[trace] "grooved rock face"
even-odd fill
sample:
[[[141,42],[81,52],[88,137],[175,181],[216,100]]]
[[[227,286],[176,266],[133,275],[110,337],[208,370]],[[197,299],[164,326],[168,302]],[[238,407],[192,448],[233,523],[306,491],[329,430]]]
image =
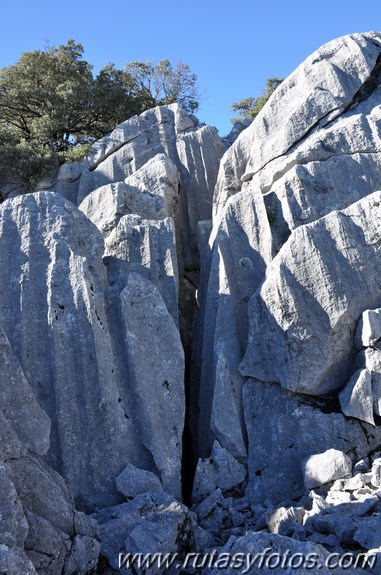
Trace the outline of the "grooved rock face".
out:
[[[242,188],[241,178],[247,182],[256,175],[255,184],[260,186],[263,192],[269,192],[274,182],[292,166],[301,162],[296,155],[299,149],[315,135],[320,142],[324,135],[325,127],[334,128],[336,118],[340,118],[348,110],[351,117],[353,109],[363,100],[367,99],[377,87],[378,63],[381,50],[381,34],[374,32],[364,34],[353,34],[336,39],[324,45],[305,60],[278,88],[255,120],[238,138],[222,159],[214,200],[214,215],[220,214],[228,198]],[[357,144],[361,143],[361,128],[356,130],[350,140],[357,139]],[[323,153],[327,155],[327,148]]]
[[[136,213],[147,219],[161,219],[168,216],[175,217],[178,239],[185,265],[191,267],[199,265],[197,245],[197,224],[200,219],[207,219],[211,217],[214,187],[217,179],[219,164],[223,151],[223,143],[214,127],[201,125],[196,118],[187,114],[177,103],[166,106],[159,106],[127,120],[115,128],[111,134],[101,139],[92,146],[88,157],[75,164],[65,164],[61,168],[53,189],[78,205],[82,204],[81,208],[103,230],[107,230],[117,214]],[[181,194],[177,198],[177,192],[181,187]]]
[[[105,308],[106,273],[100,256],[103,250],[103,239],[97,228],[72,205],[61,197],[47,192],[41,192],[6,201],[0,208],[0,259],[2,271],[0,282],[0,295],[7,304],[1,307],[0,321],[37,400],[52,421],[49,462],[67,478],[74,495],[89,502],[95,498],[112,498],[112,476],[120,470],[120,458],[126,459],[129,450],[128,431],[118,400],[119,395],[113,375],[113,361]],[[106,451],[109,459],[106,467],[104,458]]]
[[[249,375],[267,381],[276,380],[288,389],[313,394],[327,393],[349,380],[353,349],[353,331],[360,315],[369,303],[376,304],[379,297],[375,260],[365,258],[377,258],[377,246],[372,247],[373,239],[363,241],[361,224],[376,238],[378,231],[376,215],[368,225],[362,215],[359,228],[356,215],[350,225],[345,215],[330,213],[343,210],[380,189],[381,173],[380,105],[381,99],[380,77],[381,33],[373,33],[348,35],[328,43],[309,57],[280,85],[252,124],[244,130],[222,158],[213,201],[213,227],[210,238],[211,254],[203,265],[209,276],[201,293],[201,316],[202,350],[200,396],[200,444],[209,448],[215,438],[234,454],[242,453],[239,435],[242,410],[241,389],[245,377]],[[240,264],[252,265],[244,284],[239,280],[243,270]],[[247,350],[241,366],[241,379],[236,368]],[[363,278],[364,269],[371,270],[368,279]],[[247,316],[250,322],[249,338],[247,342]],[[260,294],[253,295],[264,281]]]
[[[267,269],[267,278],[258,292],[252,296],[249,306],[250,325],[247,351],[240,367],[242,375],[255,377],[263,381],[278,381],[284,388],[297,392],[315,395],[324,394],[338,388],[347,380],[354,346],[354,336],[359,318],[364,310],[377,305],[381,300],[381,291],[379,283],[379,271],[381,263],[381,192],[377,192],[341,211],[332,213],[314,223],[299,227],[293,234]]]
[[[175,165],[165,154],[159,154],[141,167],[138,171],[126,178],[125,182],[118,182],[99,187],[88,195],[80,204],[79,209],[107,236],[117,224],[122,216],[128,214],[136,214],[148,219],[163,219],[169,216],[174,218],[177,214],[179,175]]]
[[[124,320],[123,314],[114,324],[113,305],[121,309],[118,292],[111,303],[108,297],[107,270],[101,258],[104,248],[102,234],[74,205],[54,193],[40,192],[5,201],[0,208],[0,261],[1,265],[0,292],[3,302],[0,312],[0,324],[4,331],[2,353],[7,362],[2,377],[9,389],[16,376],[20,377],[20,386],[33,418],[28,424],[31,437],[25,444],[44,454],[49,447],[46,459],[68,482],[72,494],[83,508],[91,508],[95,505],[117,503],[119,499],[113,480],[129,462],[158,473],[168,490],[180,496],[181,437],[183,424],[183,354],[177,329],[159,293],[153,296],[150,282],[139,275],[135,280],[144,294],[142,305],[135,306]],[[150,342],[145,347],[138,344],[127,371],[125,367],[126,350],[140,341],[142,330],[155,341],[159,332],[166,327],[168,338],[160,337],[159,360],[154,372],[161,382],[156,394],[143,398],[146,411],[142,414],[139,402],[139,387],[144,379],[149,386],[153,375],[144,373],[144,363],[148,358]],[[18,432],[20,415],[6,398],[6,387],[0,395],[13,426]],[[153,332],[142,325],[143,311],[148,319],[155,302],[157,322]],[[154,434],[160,404],[160,417],[168,408],[167,419],[160,434]],[[162,381],[160,369],[168,356],[176,363],[168,363]],[[46,438],[51,418],[50,448]],[[9,353],[8,340],[15,357]],[[126,287],[123,297],[129,299]]]
[[[276,384],[263,383],[257,380],[250,379],[244,384],[243,393],[246,426],[249,444],[249,482],[247,492],[253,504],[270,500],[274,506],[284,501],[296,499],[304,493],[304,482],[302,470],[303,461],[310,456],[333,448],[346,453],[356,462],[369,452],[368,437],[373,436],[374,445],[378,445],[381,438],[381,428],[374,429],[368,424],[345,418],[341,413],[332,412],[325,413],[321,410],[318,402],[286,391]]]
[[[105,262],[107,266],[111,293],[120,293],[125,285],[130,272],[137,272],[155,284],[159,290],[174,321],[178,324],[179,283],[174,223],[171,217],[163,220],[145,220],[136,215],[126,215],[121,218],[118,224],[106,239],[105,244]]]

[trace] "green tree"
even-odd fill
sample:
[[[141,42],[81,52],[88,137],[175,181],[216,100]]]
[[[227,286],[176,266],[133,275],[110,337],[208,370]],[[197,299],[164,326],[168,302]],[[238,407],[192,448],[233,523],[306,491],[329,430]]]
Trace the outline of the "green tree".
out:
[[[65,46],[51,47],[43,51],[38,50],[23,53],[15,65],[4,68],[0,71],[0,117],[12,130],[15,135],[28,142],[32,141],[49,147],[55,152],[64,152],[72,146],[85,141],[91,128],[92,96],[93,84],[92,67],[82,59],[83,47],[70,39]]]
[[[253,121],[278,86],[282,83],[282,79],[275,77],[271,77],[266,80],[266,87],[262,95],[258,97],[249,97],[232,104],[232,111],[240,113],[238,117],[234,117],[231,121],[232,123]]]
[[[126,72],[130,76],[132,92],[131,92],[140,103],[141,109],[148,109],[160,105],[167,105],[177,102],[187,111],[192,113],[198,110],[200,94],[197,84],[197,76],[191,72],[189,66],[180,61],[174,66],[167,60],[162,60],[155,65],[151,61],[143,62],[133,62],[126,65]]]
[[[65,45],[22,53],[16,64],[0,69],[0,186],[11,179],[25,190],[32,189],[35,184],[53,166],[71,159],[76,159],[86,152],[90,143],[108,133],[119,123],[154,106],[177,102],[191,112],[197,110],[199,96],[196,77],[185,63],[180,62],[174,66],[166,59],[155,65],[151,62],[132,62],[123,70],[117,70],[113,64],[107,64],[94,78],[92,66],[83,59],[83,46],[70,39]]]

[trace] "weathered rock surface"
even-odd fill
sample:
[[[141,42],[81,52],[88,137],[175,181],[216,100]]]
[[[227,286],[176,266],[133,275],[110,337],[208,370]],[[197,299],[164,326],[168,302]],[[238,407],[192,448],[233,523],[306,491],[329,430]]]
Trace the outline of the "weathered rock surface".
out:
[[[341,121],[343,117],[357,115],[356,120],[361,121],[359,106],[364,100],[369,108],[377,113],[377,97],[372,107],[368,99],[376,89],[379,71],[378,60],[381,50],[380,33],[352,34],[327,43],[305,60],[278,88],[254,122],[243,132],[222,159],[214,203],[214,214],[220,214],[228,198],[242,188],[241,177],[245,181],[251,180],[267,194],[281,177],[296,164],[306,164],[311,161],[324,161],[342,150],[336,145],[324,150],[324,146],[317,150],[314,146],[324,143],[325,127],[332,131],[336,121]],[[370,150],[364,141],[362,127],[354,131],[348,143],[349,147],[354,139],[366,145],[350,150],[358,153],[375,151],[377,140],[371,139]],[[312,205],[320,201],[327,203],[327,196],[322,185],[321,192],[324,197],[319,197],[316,186],[303,189],[303,196],[308,198],[311,192]],[[302,161],[296,159],[305,145],[309,148],[309,155]],[[285,208],[288,197],[298,200],[298,193],[294,191],[284,196]],[[328,204],[325,213],[343,206]],[[283,182],[283,191],[287,192],[287,185]],[[367,187],[368,194],[372,188]],[[350,198],[349,203],[355,199]]]
[[[219,443],[215,440],[210,457],[206,459],[200,459],[197,466],[193,486],[192,499],[195,501],[201,500],[218,488],[224,493],[235,489],[239,489],[245,481],[246,477],[246,467],[236,459],[225,449],[221,447]]]
[[[375,309],[373,310],[365,310],[361,317],[357,329],[355,339],[356,346],[359,350],[363,347],[372,347],[381,337],[381,309]]]
[[[142,493],[151,492],[163,491],[162,485],[158,477],[153,473],[136,467],[129,463],[126,467],[116,479],[116,484],[117,488],[126,498],[131,499]]]
[[[335,480],[347,477],[351,475],[352,467],[352,461],[344,452],[331,448],[324,452],[311,455],[302,462],[302,467],[305,489],[312,489],[331,482]]]
[[[213,191],[217,177],[219,162],[223,152],[223,144],[214,128],[200,124],[194,116],[190,116],[176,104],[154,108],[121,124],[109,135],[94,143],[88,157],[80,162],[63,166],[52,189],[79,205],[106,230],[121,213],[137,213],[147,219],[153,219],[152,210],[158,211],[162,217],[173,216],[174,209],[179,215],[179,241],[183,247],[184,265],[192,267],[198,264],[197,233],[197,221],[211,218]],[[181,195],[177,197],[179,182],[181,187]],[[91,192],[92,197],[83,202]]]
[[[73,500],[63,479],[40,459],[23,446],[8,422],[0,411],[0,461],[1,490],[0,501],[0,571],[6,575],[27,575],[37,572],[42,575],[68,575],[72,573],[86,573],[97,564],[100,548],[97,536],[97,526],[88,516],[76,511]],[[81,554],[74,553],[77,539],[85,538],[88,544]],[[21,409],[28,409],[28,404]],[[70,562],[71,571],[67,566]]]
[[[114,475],[120,470],[120,461],[127,460],[129,445],[127,425],[118,401],[118,390],[112,374],[113,362],[107,327],[105,304],[106,274],[101,260],[103,241],[100,232],[71,204],[58,195],[41,192],[5,201],[0,208],[1,243],[0,250],[1,267],[0,292],[7,295],[7,306],[1,308],[0,321],[33,391],[40,405],[49,416],[52,422],[48,460],[68,481],[72,494],[87,504],[93,502],[112,497],[110,490]],[[108,455],[107,465],[101,447],[102,443]],[[85,451],[83,447],[91,442],[94,447]],[[15,286],[10,293],[7,288],[10,284]]]
[[[241,389],[244,380],[238,376],[236,365],[246,345],[247,301],[264,278],[264,271],[276,251],[280,249],[292,230],[305,223],[314,221],[336,209],[342,209],[379,188],[380,175],[379,138],[377,129],[380,95],[378,91],[378,60],[381,42],[379,33],[347,36],[327,44],[305,61],[277,90],[254,122],[241,134],[222,159],[214,199],[214,226],[211,236],[212,256],[208,256],[212,262],[205,266],[209,271],[208,293],[201,294],[201,321],[204,326],[199,344],[204,350],[201,371],[200,395],[199,444],[210,451],[214,438],[234,454],[244,455],[244,431],[242,427]],[[255,278],[252,273],[246,290],[237,290],[233,278],[240,275],[239,265],[231,274],[232,264],[226,261],[229,248],[236,244],[242,254],[239,261],[246,257],[252,260]],[[241,211],[232,216],[232,202],[242,195],[247,206],[242,211],[248,214],[250,203],[255,203],[255,216],[246,215],[253,223],[233,233],[234,225],[240,227]],[[230,406],[229,421],[235,422],[227,427],[222,422],[221,405]],[[262,242],[253,241],[253,231],[259,229]],[[230,212],[231,226],[227,234],[225,221]],[[221,237],[225,238],[228,249],[221,250]],[[220,333],[225,325],[229,326],[224,335]]]
[[[372,408],[373,414],[379,416],[381,413],[381,346],[379,342],[375,342],[371,347],[363,347],[357,354],[354,361],[353,368],[354,371],[359,370],[365,370],[370,373],[371,387],[371,396],[367,398],[368,412],[369,410],[369,403],[372,402]]]
[[[212,564],[215,568],[211,571],[206,569],[202,572],[214,575],[234,575],[238,568],[247,573],[255,573],[257,569],[260,573],[280,575],[286,572],[292,572],[296,571],[302,575],[306,575],[311,572],[311,568],[315,569],[320,573],[328,575],[332,570],[325,562],[329,553],[323,546],[312,543],[294,540],[281,535],[260,532],[256,533],[248,533],[241,537],[232,537],[221,550],[220,556],[217,556]],[[352,574],[364,572],[360,569],[342,569],[336,564],[335,573],[341,574],[348,573]]]
[[[381,32],[346,36],[321,47],[282,83],[253,123],[238,136],[221,161],[216,188],[218,165],[226,141],[176,105],[157,107],[127,121],[92,146],[88,158],[62,168],[50,191],[7,200],[0,207],[0,483],[0,571],[8,575],[86,575],[95,570],[109,575],[140,570],[118,568],[119,553],[178,553],[215,551],[216,562],[198,564],[198,572],[233,573],[244,566],[231,563],[259,555],[273,558],[259,570],[284,573],[278,561],[294,553],[299,560],[313,552],[318,558],[312,569],[328,573],[327,553],[370,553],[380,548],[381,427],[381,295],[379,273],[381,266]],[[191,512],[177,500],[183,495],[189,500],[192,465],[196,469]],[[311,565],[289,564],[287,571],[311,572]],[[146,570],[153,574],[166,571],[156,563]],[[96,509],[93,519],[81,512]],[[186,410],[190,418],[183,437]]]
[[[322,413],[326,405],[317,403],[305,396],[298,396],[282,389],[279,385],[266,383],[255,380],[248,380],[243,389],[243,401],[245,408],[245,418],[249,444],[248,453],[249,479],[247,492],[253,503],[271,501],[273,505],[300,495],[304,492],[304,484],[301,466],[303,461],[310,456],[331,449],[342,451],[350,457],[352,461],[358,461],[369,452],[368,436],[376,446],[381,439],[381,430],[353,419],[347,419],[340,413]]]
[[[269,223],[262,197],[258,194],[247,198],[242,192],[228,202],[222,223],[219,228],[211,250],[209,268],[204,268],[210,279],[202,286],[200,295],[199,338],[200,353],[199,364],[200,389],[199,396],[199,448],[201,456],[206,457],[215,439],[235,456],[246,457],[245,437],[241,396],[244,379],[237,370],[246,346],[248,325],[247,302],[250,296],[259,285],[267,265],[271,261],[272,249]]]
[[[145,401],[139,410],[132,407],[139,397],[134,390],[147,377],[144,372],[127,374],[124,365],[118,368],[119,352],[114,343],[122,337],[131,344],[140,337],[141,325],[131,325],[133,314],[129,317],[130,326],[117,333],[116,326],[109,327],[108,312],[108,287],[106,269],[102,261],[103,241],[100,231],[76,208],[57,194],[40,192],[6,201],[0,208],[1,241],[0,258],[3,272],[0,281],[0,292],[7,295],[7,305],[1,308],[0,322],[33,392],[40,406],[51,419],[50,448],[46,460],[67,479],[71,492],[83,507],[119,502],[114,483],[115,478],[128,462],[137,463],[152,471],[174,466],[170,473],[176,484],[175,494],[180,494],[180,480],[181,437],[183,421],[182,354],[177,328],[166,320],[171,319],[162,299],[148,290],[145,295],[153,298],[141,313],[151,314],[150,306],[156,306],[156,318],[162,317],[163,324],[168,322],[167,333],[173,330],[178,352],[174,352],[171,344],[165,351],[166,339],[160,338],[161,363],[166,361],[166,354],[173,354],[177,372],[169,373],[174,363],[154,375],[165,373],[161,385],[161,413],[167,411],[168,430],[172,440],[166,444],[167,436],[150,432],[151,409]],[[170,455],[156,453],[153,443],[161,442],[167,446],[180,444]],[[154,451],[153,459],[162,457],[162,463],[155,468],[147,454],[151,447]],[[44,415],[38,434],[47,433],[48,418]],[[134,357],[135,365],[144,360],[141,354]],[[150,395],[150,403],[160,400]],[[155,323],[154,329],[160,329],[163,325]],[[15,286],[9,294],[8,285]],[[168,380],[168,390],[162,386]],[[146,326],[146,334],[153,332]],[[124,293],[127,306],[128,293]],[[171,414],[175,404],[176,414]]]
[[[113,568],[118,569],[120,552],[124,557],[129,553],[151,554],[152,565],[147,567],[150,573],[162,573],[164,568],[159,569],[155,561],[155,553],[177,553],[188,544],[192,536],[192,528],[193,520],[187,508],[166,493],[148,493],[139,495],[129,502],[110,508],[103,509],[95,515],[100,527],[101,546],[101,553],[109,562]],[[139,572],[138,565],[134,565],[135,569]],[[126,564],[123,568],[124,572]]]
[[[179,278],[174,223],[170,217],[162,220],[145,220],[136,215],[126,215],[121,218],[118,224],[106,239],[104,258],[108,271],[108,279],[112,293],[120,293],[124,287],[129,273],[136,272],[151,282],[158,288],[175,323],[179,323]]]
[[[125,350],[124,357],[127,365],[128,377],[132,398],[132,416],[139,427],[139,436],[142,444],[151,455],[165,491],[181,498],[181,472],[182,438],[185,410],[184,387],[184,355],[178,331],[157,288],[136,273],[130,273],[126,285],[121,295],[121,312],[125,328]]]
[[[88,195],[78,207],[106,235],[116,226],[123,215],[130,214],[136,214],[146,219],[163,219],[167,217],[177,218],[178,204],[179,175],[175,164],[164,154],[158,154],[123,182],[112,183],[99,187]]]
[[[381,192],[376,192],[344,210],[333,212],[315,222],[296,229],[266,271],[266,279],[258,292],[252,296],[249,306],[250,327],[246,354],[240,366],[242,375],[255,377],[264,381],[278,381],[284,388],[297,392],[319,395],[327,393],[341,386],[347,379],[354,348],[353,335],[362,312],[380,302],[381,296],[378,280],[381,238]]]
[[[372,373],[366,369],[362,369],[357,371],[356,371],[342,392],[340,392],[339,397],[342,412],[349,417],[353,417],[371,424],[371,425],[375,425],[373,413]]]
[[[29,450],[39,455],[43,455],[48,451],[50,443],[50,419],[37,402],[30,386],[14,353],[6,335],[0,327],[0,362],[1,366],[0,383],[0,408],[20,440]]]

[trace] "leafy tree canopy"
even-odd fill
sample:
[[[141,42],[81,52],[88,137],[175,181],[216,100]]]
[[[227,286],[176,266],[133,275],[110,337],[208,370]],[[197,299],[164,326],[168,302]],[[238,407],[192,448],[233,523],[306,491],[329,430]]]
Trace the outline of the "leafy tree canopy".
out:
[[[185,63],[179,62],[174,66],[166,59],[155,64],[151,62],[134,62],[127,64],[124,70],[119,70],[109,62],[94,78],[92,65],[83,59],[83,46],[70,39],[65,45],[22,53],[16,64],[0,69],[0,187],[7,179],[16,183],[26,191],[32,189],[36,182],[54,167],[72,158],[77,159],[92,141],[108,133],[119,123],[154,106],[177,102],[190,112],[197,111],[199,95],[196,77]]]
[[[282,79],[275,77],[269,77],[266,82],[266,87],[261,96],[255,98],[251,97],[246,98],[238,102],[232,104],[232,111],[240,113],[238,117],[234,117],[231,121],[232,123],[243,122],[249,122],[253,121],[278,86],[282,83]]]

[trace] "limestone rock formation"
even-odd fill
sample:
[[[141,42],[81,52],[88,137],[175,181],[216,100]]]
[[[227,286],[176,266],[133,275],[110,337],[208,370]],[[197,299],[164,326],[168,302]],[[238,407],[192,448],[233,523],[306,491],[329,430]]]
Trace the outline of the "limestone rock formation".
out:
[[[380,554],[381,470],[381,134],[381,32],[348,35],[322,46],[282,83],[250,126],[225,140],[176,105],[157,107],[127,121],[92,146],[87,159],[63,167],[50,189],[7,199],[0,207],[0,571],[6,575],[114,575],[127,572],[172,573],[156,560],[169,552],[190,573],[232,573],[245,566],[231,563],[231,558],[263,557],[264,565],[251,567],[268,573],[328,571],[327,556],[362,561],[350,570],[336,564],[336,573],[376,573],[374,559]],[[131,554],[149,554],[150,566],[127,565]],[[317,557],[315,565],[287,563],[289,557],[303,558],[309,553]]]
[[[180,492],[181,435],[183,423],[183,398],[182,351],[176,326],[166,322],[170,317],[160,296],[148,291],[144,297],[153,297],[151,304],[156,306],[158,321],[161,313],[164,319],[152,329],[160,330],[166,323],[169,338],[173,331],[178,351],[174,354],[173,342],[162,337],[159,355],[165,357],[167,348],[174,360],[163,373],[162,383],[168,380],[169,389],[162,388],[163,410],[168,409],[168,436],[158,435],[147,443],[143,437],[151,414],[143,415],[135,405],[139,379],[131,364],[129,375],[124,368],[125,358],[119,359],[115,342],[123,334],[127,348],[138,338],[131,313],[120,334],[114,325],[109,327],[108,290],[106,267],[102,261],[103,239],[96,227],[69,202],[51,192],[41,192],[6,201],[1,207],[2,244],[0,254],[2,264],[1,291],[5,294],[7,285],[19,285],[7,295],[8,305],[2,308],[0,321],[16,356],[12,363],[9,357],[6,385],[10,388],[15,377],[11,370],[20,372],[20,393],[29,394],[30,409],[36,409],[34,396],[44,411],[39,415],[44,425],[29,430],[29,443],[44,432],[48,434],[51,419],[50,444],[47,461],[67,479],[71,492],[84,507],[118,502],[113,480],[128,462],[134,462],[155,471],[146,454],[150,451],[154,459],[163,456],[155,452],[157,441],[164,441],[167,448],[175,426],[180,436],[173,442],[180,445],[173,453],[176,463],[166,460],[168,465],[177,467],[174,491],[178,496]],[[121,296],[121,307],[127,304],[129,296],[127,286]],[[169,418],[172,401],[175,401],[174,419]],[[9,401],[6,407],[12,422],[14,418]],[[141,281],[143,294],[147,284],[137,276],[135,283]],[[161,464],[159,472],[165,474],[165,464]],[[134,361],[138,364],[140,354],[135,354]],[[149,405],[145,401],[140,405],[143,410]],[[37,419],[35,414],[30,420],[29,426]],[[48,451],[46,439],[42,451]],[[160,379],[160,371],[154,373]],[[22,377],[21,367],[26,375]]]
[[[114,229],[123,215],[130,214],[136,214],[146,219],[163,219],[167,217],[177,218],[178,204],[179,175],[175,164],[164,154],[158,154],[125,180],[105,185],[98,188],[85,197],[78,208],[107,236],[110,231]]]
[[[91,212],[99,205],[97,220],[103,222],[102,226],[108,225],[107,212],[137,213],[146,219],[152,219],[152,208],[162,213],[161,217],[173,215],[173,210],[179,210],[179,241],[184,246],[182,251],[186,266],[198,265],[197,232],[197,222],[211,217],[214,187],[223,150],[223,144],[214,128],[200,124],[194,116],[190,116],[176,104],[154,108],[122,123],[109,135],[95,143],[86,159],[74,164],[63,166],[52,189],[78,205],[82,203],[88,195],[95,192],[82,206],[86,213]],[[177,206],[177,188],[179,182],[182,187]],[[111,196],[109,202],[103,198],[104,193]],[[106,204],[104,215],[99,213]]]
[[[379,250],[381,243],[381,192],[376,192],[340,211],[335,211],[313,223],[301,226],[295,230],[266,271],[266,279],[256,294],[252,296],[248,309],[250,324],[247,351],[240,368],[242,374],[266,381],[277,381],[285,388],[296,392],[322,395],[340,387],[348,377],[348,369],[354,345],[354,335],[359,318],[364,310],[381,300],[378,276],[380,263]]]

